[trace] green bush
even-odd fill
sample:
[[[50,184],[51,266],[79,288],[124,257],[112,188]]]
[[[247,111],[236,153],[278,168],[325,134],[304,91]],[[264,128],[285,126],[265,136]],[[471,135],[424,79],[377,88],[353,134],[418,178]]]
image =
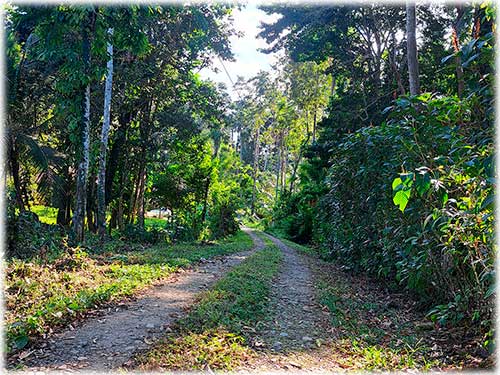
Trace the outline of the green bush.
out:
[[[364,128],[344,138],[344,142],[334,152],[334,162],[329,172],[329,192],[319,202],[319,219],[315,237],[324,247],[324,252],[350,267],[395,280],[418,295],[429,304],[442,303],[441,308],[434,309],[431,316],[443,324],[457,322],[467,317],[474,323],[489,321],[492,307],[494,251],[493,210],[492,129],[476,124],[474,102],[450,97],[435,97],[425,94],[417,98],[401,98],[396,102],[388,122],[376,127]],[[471,138],[471,126],[478,127]]]

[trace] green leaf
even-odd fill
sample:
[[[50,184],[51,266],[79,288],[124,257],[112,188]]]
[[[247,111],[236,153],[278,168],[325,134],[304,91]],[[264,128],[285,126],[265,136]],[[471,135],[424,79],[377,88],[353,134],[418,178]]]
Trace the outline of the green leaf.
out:
[[[456,54],[453,54],[449,55],[443,58],[441,61],[442,64],[446,63],[447,61],[456,56],[454,55]]]
[[[448,193],[445,191],[444,190],[441,196],[441,202],[443,206],[447,203],[448,199]]]
[[[399,178],[395,178],[392,183],[392,189],[395,190],[401,185],[402,185],[402,181],[401,178],[397,177]]]
[[[398,206],[403,213],[408,203],[410,196],[411,190],[400,190],[394,195],[393,200],[394,204]]]
[[[421,197],[430,189],[431,185],[431,180],[428,174],[426,173],[420,173],[416,175],[415,186],[417,192]]]
[[[484,296],[484,299],[487,299],[495,293],[495,289],[496,289],[494,284],[492,285],[490,285],[490,286],[486,292]]]
[[[28,344],[29,340],[28,336],[24,335],[23,335],[15,338],[14,343],[17,349],[21,349],[25,347]]]

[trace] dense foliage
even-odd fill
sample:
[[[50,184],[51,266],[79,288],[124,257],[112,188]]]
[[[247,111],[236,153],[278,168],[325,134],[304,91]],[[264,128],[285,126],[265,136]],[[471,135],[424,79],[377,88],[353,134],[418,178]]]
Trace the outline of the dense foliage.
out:
[[[424,32],[419,48],[420,79],[424,94],[408,96],[401,77],[408,74],[395,68],[394,57],[406,52],[390,42],[379,54],[350,67],[351,71],[338,71],[350,59],[335,49],[353,37],[357,43],[370,42],[363,36],[380,37],[398,30],[398,18],[388,18],[389,13],[401,14],[402,9],[377,7],[307,7],[298,14],[296,8],[285,6],[267,8],[284,16],[273,25],[265,25],[263,35],[290,49],[292,58],[299,60],[334,61],[331,70],[335,77],[335,89],[331,96],[326,116],[319,125],[319,139],[308,148],[305,161],[300,165],[298,190],[282,196],[276,203],[269,225],[270,229],[299,242],[316,244],[325,259],[334,260],[355,271],[373,274],[410,291],[419,299],[433,321],[440,326],[465,325],[478,334],[486,348],[492,349],[492,318],[494,294],[494,240],[493,81],[494,11],[485,4],[470,6],[441,8],[441,17],[433,7],[420,6],[417,13],[421,15],[418,25]],[[328,23],[326,28],[307,16],[314,15],[320,19],[326,15],[356,24],[360,18],[372,21],[363,26],[353,25],[359,34],[346,32],[341,23]],[[382,67],[392,68],[374,80],[370,69],[380,58]],[[448,47],[444,39],[447,26],[453,29],[452,42]],[[375,26],[382,15],[396,24]],[[280,29],[293,26],[291,33],[280,36]],[[395,94],[386,98],[379,93],[388,89]],[[368,35],[363,27],[372,28]],[[376,99],[367,106],[369,97]],[[358,73],[363,79],[353,78]]]
[[[246,203],[237,188],[245,182],[248,170],[237,159],[230,135],[231,119],[230,103],[224,87],[202,80],[196,71],[211,64],[212,56],[217,55],[224,59],[232,59],[228,38],[234,33],[229,17],[232,8],[222,4],[193,6],[144,6],[114,7],[46,6],[42,7],[14,6],[8,9],[6,18],[8,87],[9,91],[7,127],[9,180],[7,185],[9,233],[9,255],[23,256],[22,236],[25,212],[40,204],[57,210],[56,223],[74,246],[84,239],[84,232],[98,232],[102,242],[106,238],[99,226],[105,226],[109,235],[116,233],[134,240],[156,241],[203,240],[226,236],[236,231],[235,211]],[[162,229],[146,228],[144,224],[148,210],[160,208],[165,212]],[[111,82],[111,91],[105,91],[105,82]],[[34,254],[39,248],[30,246]]]
[[[494,198],[494,83],[495,9],[490,3],[424,4],[407,2],[406,7],[398,4],[286,5],[260,6],[265,13],[281,16],[260,25],[260,35],[268,44],[266,51],[279,53],[273,68],[246,79],[240,77],[234,86],[239,99],[232,103],[224,85],[202,79],[198,71],[216,61],[233,60],[229,39],[236,34],[231,21],[232,5],[216,4],[105,7],[96,5],[8,6],[5,19],[7,88],[6,145],[9,284],[14,292],[27,287],[16,275],[32,271],[35,279],[44,278],[61,262],[83,269],[88,256],[82,249],[102,250],[120,244],[164,246],[186,241],[205,244],[237,233],[240,221],[262,226],[293,241],[314,246],[320,256],[351,271],[378,277],[391,287],[408,291],[438,328],[467,327],[485,349],[493,350],[492,312],[495,293]],[[74,302],[68,295],[62,303],[29,313],[19,326],[8,328],[9,340],[21,340],[50,326],[39,316]],[[134,266],[123,282],[126,292],[160,276],[160,269]],[[236,285],[217,284],[228,293],[249,281],[237,278],[241,271],[248,277],[259,277],[243,266],[227,278]],[[262,283],[253,285],[262,297],[267,295],[268,274]],[[269,259],[252,258],[254,264],[278,261],[269,253]],[[116,278],[107,276],[98,283],[116,285]],[[127,272],[128,260],[119,268],[108,272]],[[167,255],[159,253],[149,259],[153,263]],[[48,287],[72,277],[64,274]],[[258,312],[229,310],[228,315]],[[45,266],[26,266],[34,259]],[[90,259],[88,265],[97,273],[98,267]],[[251,322],[250,316],[239,316],[242,322]],[[191,248],[193,260],[202,256]],[[210,309],[217,303],[209,300]]]

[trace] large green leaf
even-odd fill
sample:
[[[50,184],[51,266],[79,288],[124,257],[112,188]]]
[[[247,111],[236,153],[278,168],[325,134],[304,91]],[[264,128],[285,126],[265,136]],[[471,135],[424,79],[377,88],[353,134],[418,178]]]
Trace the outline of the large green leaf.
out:
[[[408,203],[410,196],[411,190],[400,190],[398,191],[397,191],[393,198],[393,201],[395,205],[399,206],[399,208],[403,213]]]

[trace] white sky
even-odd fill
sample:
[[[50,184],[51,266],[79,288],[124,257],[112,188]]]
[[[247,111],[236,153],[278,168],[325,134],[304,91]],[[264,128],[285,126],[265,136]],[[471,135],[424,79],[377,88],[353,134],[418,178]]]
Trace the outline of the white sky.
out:
[[[273,22],[280,17],[278,14],[267,15],[266,13],[258,9],[256,4],[252,2],[244,7],[240,10],[234,9],[232,13],[235,29],[243,33],[242,37],[233,36],[230,38],[231,46],[235,58],[235,62],[224,61],[224,65],[235,84],[239,75],[247,79],[255,75],[261,70],[269,70],[271,65],[275,62],[277,58],[276,54],[267,54],[258,52],[258,48],[264,48],[268,46],[264,40],[257,37],[261,21],[266,22]],[[219,59],[215,58],[213,61],[213,66],[220,70],[217,74],[210,68],[205,68],[200,71],[200,74],[203,79],[210,79],[216,82],[221,82],[225,84],[232,99],[237,100],[238,96],[224,70]]]

